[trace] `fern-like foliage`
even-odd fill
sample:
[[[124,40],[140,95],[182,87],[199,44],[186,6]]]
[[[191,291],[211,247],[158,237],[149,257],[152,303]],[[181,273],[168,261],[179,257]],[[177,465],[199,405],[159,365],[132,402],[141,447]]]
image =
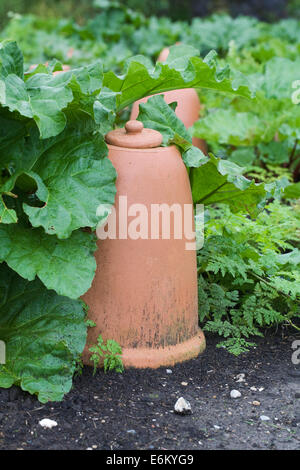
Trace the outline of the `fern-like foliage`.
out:
[[[293,319],[300,316],[300,210],[300,205],[288,206],[274,201],[254,221],[243,215],[232,214],[228,208],[222,207],[210,209],[209,218],[205,231],[206,240],[203,248],[197,253],[198,265],[199,317],[204,329],[219,334],[226,339],[218,345],[227,348],[232,354],[239,354],[248,350],[254,344],[246,340],[251,336],[262,335],[260,329],[284,322],[292,324]]]

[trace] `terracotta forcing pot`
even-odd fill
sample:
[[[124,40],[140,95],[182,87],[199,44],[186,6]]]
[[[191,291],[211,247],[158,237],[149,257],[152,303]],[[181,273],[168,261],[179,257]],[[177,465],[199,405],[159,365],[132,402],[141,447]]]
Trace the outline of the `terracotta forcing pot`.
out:
[[[89,347],[96,342],[99,333],[104,340],[114,339],[122,346],[123,352],[122,359],[126,368],[131,366],[140,368],[166,366],[195,357],[205,348],[205,338],[198,326],[198,309],[196,251],[187,248],[187,244],[194,240],[194,234],[178,237],[178,230],[186,223],[193,229],[193,210],[187,211],[188,215],[182,219],[171,216],[171,222],[164,233],[163,214],[156,218],[152,214],[153,207],[171,208],[175,203],[178,214],[191,207],[192,201],[189,179],[180,154],[176,147],[160,147],[163,138],[159,132],[143,128],[142,122],[129,121],[124,128],[111,131],[106,137],[109,149],[109,157],[117,171],[118,176],[117,180],[116,213],[109,216],[107,225],[96,233],[103,235],[109,226],[115,227],[116,239],[109,238],[97,240],[98,248],[96,253],[97,269],[92,286],[83,298],[89,307],[89,317],[97,326],[89,329],[87,345],[83,357],[84,363],[89,364]],[[130,232],[132,223],[138,232]],[[136,204],[141,204],[141,209],[137,208]]]
[[[191,127],[199,118],[201,106],[198,95],[195,89],[189,88],[187,89],[173,90],[162,93],[166,102],[169,104],[175,101],[177,102],[177,107],[175,112],[179,119],[181,119],[184,124],[187,128]],[[130,117],[132,119],[136,119],[139,112],[139,104],[147,102],[149,96],[137,101],[133,105]],[[207,146],[205,141],[194,136],[192,140],[194,146],[198,147],[202,152],[207,153]],[[164,48],[158,59],[159,62],[163,62],[167,59],[169,52],[169,48]]]

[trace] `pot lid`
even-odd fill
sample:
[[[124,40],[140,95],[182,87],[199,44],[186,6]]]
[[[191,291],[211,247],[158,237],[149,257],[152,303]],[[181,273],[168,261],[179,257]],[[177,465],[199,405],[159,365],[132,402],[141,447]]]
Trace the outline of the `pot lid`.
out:
[[[157,147],[161,145],[163,138],[160,132],[150,129],[144,127],[142,122],[135,120],[130,120],[125,124],[125,128],[121,128],[117,129],[111,131],[106,134],[106,142],[109,144],[121,147],[130,148],[142,149],[151,148]]]

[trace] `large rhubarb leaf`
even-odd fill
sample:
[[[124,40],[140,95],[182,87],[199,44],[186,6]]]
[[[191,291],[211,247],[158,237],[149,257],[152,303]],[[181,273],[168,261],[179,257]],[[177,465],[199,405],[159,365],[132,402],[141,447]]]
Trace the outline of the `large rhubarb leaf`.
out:
[[[8,388],[15,384],[32,394],[36,394],[41,402],[62,400],[64,394],[70,390],[77,359],[82,352],[86,341],[85,313],[81,302],[57,295],[54,291],[47,290],[39,280],[28,282],[2,264],[0,268],[0,338],[6,345],[6,363],[0,366],[0,387]]]
[[[233,212],[243,211],[253,217],[262,209],[269,192],[275,191],[276,185],[271,185],[266,188],[264,184],[256,184],[253,180],[249,180],[242,175],[243,168],[229,161],[219,159],[210,154],[210,161],[206,163],[198,168],[193,168],[190,173],[190,177],[193,199],[195,203],[201,203],[206,205],[216,203],[223,203],[228,204]]]
[[[267,98],[286,99],[290,101],[294,90],[293,87],[293,83],[299,80],[300,64],[300,60],[293,61],[282,57],[275,57],[266,63],[264,77],[262,85],[262,89],[265,91]]]
[[[0,261],[6,261],[11,268],[24,278],[30,280],[34,280],[37,275],[48,289],[53,289],[59,294],[67,296],[71,298],[77,298],[84,294],[90,287],[96,270],[96,263],[93,255],[96,249],[96,245],[94,235],[81,231],[74,232],[71,237],[65,240],[59,240],[54,236],[46,235],[42,229],[34,229],[24,227],[18,223],[17,225],[13,224],[7,225],[0,224]]]
[[[132,57],[128,63],[124,75],[119,76],[112,72],[105,73],[103,84],[112,90],[121,94],[117,96],[117,109],[121,109],[136,101],[144,96],[151,95],[170,90],[185,88],[206,88],[218,91],[247,97],[251,96],[246,79],[242,80],[240,76],[239,81],[230,77],[230,71],[227,66],[225,69],[218,69],[215,60],[215,54],[210,54],[204,59],[195,56],[191,57],[191,48],[180,47],[181,59],[178,53],[172,53],[173,48],[177,49],[178,45],[170,48],[170,58],[164,63],[158,62],[154,67],[149,65],[143,56],[138,56]]]
[[[245,113],[240,113],[230,109],[218,109],[218,110],[197,121],[194,125],[193,135],[200,138],[204,138],[209,142],[216,142],[238,146],[243,145],[245,146],[254,145],[266,139],[269,140],[268,129],[268,125],[262,121],[259,117],[254,114],[249,112]],[[276,129],[274,129],[272,137],[275,133]]]
[[[42,226],[47,233],[56,235],[60,238],[66,238],[75,230],[81,227],[96,227],[100,220],[97,209],[100,204],[113,204],[116,191],[115,186],[116,172],[107,156],[107,147],[101,135],[94,132],[94,127],[88,125],[88,120],[71,124],[59,136],[49,139],[41,140],[35,129],[27,136],[8,148],[6,153],[1,159],[1,164],[11,170],[12,175],[2,187],[2,191],[11,191],[21,176],[25,174],[32,179],[33,184],[30,190],[42,204],[31,205],[27,203],[23,204],[24,211],[28,216],[31,223],[34,227]]]
[[[16,111],[22,116],[34,119],[39,129],[42,138],[47,138],[55,136],[64,130],[68,119],[64,111],[71,102],[81,103],[82,107],[88,111],[92,112],[92,104],[89,99],[91,95],[97,94],[101,89],[103,76],[102,65],[98,62],[92,65],[74,70],[53,75],[51,68],[39,67],[23,80],[23,68],[22,55],[16,43],[12,42],[0,43],[0,102],[2,106],[6,107],[12,112]],[[15,66],[11,65],[15,57],[17,58]]]
[[[65,115],[62,111],[73,99],[73,95],[71,89],[67,87],[71,77],[70,73],[62,73],[57,75],[37,74],[32,77],[26,82],[16,75],[12,74],[0,79],[0,101],[2,105],[8,107],[10,111],[17,111],[23,116],[34,119],[38,126],[42,137],[45,138],[59,134],[64,128],[66,124],[66,119]]]

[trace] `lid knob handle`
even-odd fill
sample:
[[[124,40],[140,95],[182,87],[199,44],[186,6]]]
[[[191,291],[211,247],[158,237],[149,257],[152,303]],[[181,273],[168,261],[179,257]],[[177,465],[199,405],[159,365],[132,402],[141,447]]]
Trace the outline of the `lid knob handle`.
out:
[[[135,120],[129,120],[125,125],[126,133],[129,134],[135,134],[140,133],[142,132],[144,127],[142,122]]]

